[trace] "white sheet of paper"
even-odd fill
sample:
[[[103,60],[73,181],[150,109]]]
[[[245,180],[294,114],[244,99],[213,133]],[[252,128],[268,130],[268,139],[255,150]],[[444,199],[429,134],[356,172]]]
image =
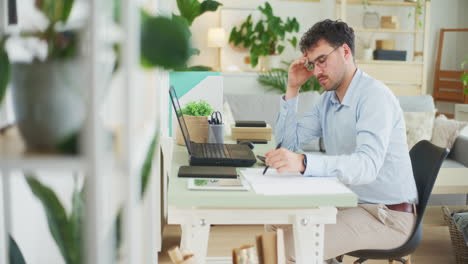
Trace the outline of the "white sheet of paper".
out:
[[[322,194],[352,193],[353,192],[344,185],[335,177],[307,177],[297,173],[279,173],[274,169],[269,169],[265,175],[262,175],[264,168],[249,168],[240,171],[241,175],[247,180],[256,193],[267,195],[299,195]]]

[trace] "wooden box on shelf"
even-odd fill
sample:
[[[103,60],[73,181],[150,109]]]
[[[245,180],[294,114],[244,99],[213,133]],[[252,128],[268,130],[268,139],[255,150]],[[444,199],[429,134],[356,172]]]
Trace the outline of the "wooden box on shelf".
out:
[[[385,40],[376,40],[376,49],[391,50],[395,50],[395,40],[391,39],[387,39]]]
[[[399,24],[397,16],[382,16],[381,19],[381,28],[388,29],[399,29]]]

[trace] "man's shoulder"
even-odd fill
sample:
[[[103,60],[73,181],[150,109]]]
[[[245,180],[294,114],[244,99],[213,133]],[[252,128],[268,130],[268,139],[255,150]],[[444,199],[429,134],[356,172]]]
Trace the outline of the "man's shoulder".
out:
[[[362,72],[362,76],[360,81],[360,85],[362,88],[362,94],[363,96],[378,97],[385,96],[394,97],[393,93],[388,86],[381,81],[376,79],[369,75],[365,72]]]

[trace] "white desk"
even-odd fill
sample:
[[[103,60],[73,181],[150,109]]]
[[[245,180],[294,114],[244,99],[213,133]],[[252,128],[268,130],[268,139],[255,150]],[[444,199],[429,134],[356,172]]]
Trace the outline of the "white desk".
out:
[[[273,196],[258,195],[252,191],[191,191],[187,189],[187,179],[176,178],[179,166],[188,164],[188,155],[185,147],[174,146],[171,171],[169,179],[168,194],[168,223],[181,225],[182,233],[181,247],[194,252],[197,258],[197,263],[202,264],[206,263],[206,258],[210,226],[211,224],[222,225],[285,224],[292,224],[295,240],[297,264],[322,264],[323,258],[324,225],[336,223],[337,207],[352,207],[357,206],[357,196],[352,193],[321,195]],[[254,150],[261,155],[272,146],[257,144]]]

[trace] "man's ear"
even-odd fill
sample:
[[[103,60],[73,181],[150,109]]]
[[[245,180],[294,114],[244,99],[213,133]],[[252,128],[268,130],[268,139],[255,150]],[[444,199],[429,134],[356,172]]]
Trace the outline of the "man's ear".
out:
[[[343,46],[345,59],[347,59],[351,57],[352,56],[352,52],[349,46],[345,43],[341,46]]]

